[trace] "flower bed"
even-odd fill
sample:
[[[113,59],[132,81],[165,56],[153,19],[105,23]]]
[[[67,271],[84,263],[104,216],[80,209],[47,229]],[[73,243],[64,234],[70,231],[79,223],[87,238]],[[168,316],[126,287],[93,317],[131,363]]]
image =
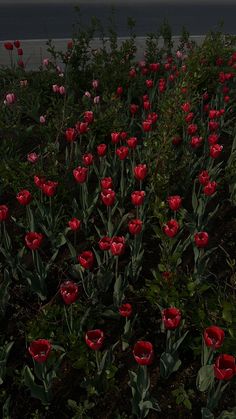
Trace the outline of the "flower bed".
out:
[[[235,418],[235,329],[236,319],[235,296],[236,289],[235,252],[236,225],[235,212],[236,193],[235,180],[236,155],[235,124],[235,74],[236,64],[235,39],[218,33],[209,35],[200,47],[190,42],[184,32],[177,52],[173,51],[171,37],[165,26],[163,48],[158,48],[158,37],[148,35],[144,61],[135,62],[135,38],[134,34],[118,48],[116,34],[110,29],[109,51],[104,37],[101,49],[91,50],[90,43],[96,27],[92,26],[88,31],[80,31],[68,45],[66,54],[58,53],[49,44],[50,58],[45,58],[38,72],[26,72],[23,59],[14,67],[14,53],[23,58],[23,47],[19,41],[5,43],[12,65],[10,69],[1,69],[0,161],[0,245],[1,281],[0,290],[1,330],[0,397],[4,418],[136,418]],[[57,63],[58,58],[64,63],[62,69]]]

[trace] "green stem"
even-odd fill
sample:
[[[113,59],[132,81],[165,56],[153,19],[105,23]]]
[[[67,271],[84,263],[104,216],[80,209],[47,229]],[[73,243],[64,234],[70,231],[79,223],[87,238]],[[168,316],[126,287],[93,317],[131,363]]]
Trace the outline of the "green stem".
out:
[[[115,275],[116,281],[118,278],[118,268],[119,260],[119,256],[116,256],[115,265]]]
[[[71,334],[71,327],[70,323],[68,319],[67,309],[65,305],[64,306],[64,312],[66,323],[68,330],[69,334]]]
[[[95,356],[97,371],[98,375],[102,374],[101,373],[100,368],[100,359],[99,352],[97,349],[95,352]]]
[[[69,310],[70,312],[70,330],[72,334],[73,331],[73,304],[70,304]]]

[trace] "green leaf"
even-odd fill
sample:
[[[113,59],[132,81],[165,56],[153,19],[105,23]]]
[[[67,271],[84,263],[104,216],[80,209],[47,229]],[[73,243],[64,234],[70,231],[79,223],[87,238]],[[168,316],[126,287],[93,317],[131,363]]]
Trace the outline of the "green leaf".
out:
[[[203,408],[201,409],[202,419],[214,419],[214,415],[213,414],[210,410],[206,408]]]
[[[3,419],[11,419],[10,410],[10,406],[11,396],[9,396],[6,400],[3,406],[2,411]]]
[[[56,243],[56,247],[58,248],[63,246],[66,242],[66,238],[64,234],[62,233],[60,233],[57,237]]]
[[[232,410],[228,411],[223,411],[217,419],[235,419],[236,417],[236,408],[235,406]]]
[[[71,255],[73,259],[76,259],[76,250],[69,240],[65,240],[67,241],[67,244],[69,248]]]
[[[49,401],[48,398],[48,392],[47,394],[43,386],[39,385],[38,386],[35,382],[34,376],[28,366],[25,366],[23,370],[23,374],[24,384],[29,388],[31,392],[31,396],[40,400],[42,403],[47,405]]]
[[[198,206],[198,202],[195,189],[196,189],[196,179],[194,182],[192,194],[192,203],[193,211],[195,214]]]
[[[12,282],[9,272],[7,268],[5,268],[4,273],[4,278],[2,282],[1,280],[0,287],[0,310],[2,315],[4,315],[7,304],[10,298],[9,289],[10,286]]]
[[[175,352],[177,351],[182,343],[186,337],[188,333],[188,331],[186,331],[183,335],[183,336],[178,339],[173,345],[172,347]]]
[[[232,323],[232,312],[234,308],[233,308],[232,304],[226,301],[226,302],[223,303],[223,307],[222,316],[224,320],[228,323]]]
[[[0,348],[0,386],[3,382],[6,374],[6,365],[9,354],[14,342],[9,342]]]
[[[46,271],[47,272],[48,272],[54,262],[57,257],[59,250],[58,248],[54,253],[51,258],[47,264],[45,269]]]
[[[160,373],[161,377],[166,378],[168,378],[172,373],[177,371],[179,368],[181,364],[181,360],[176,357],[177,356],[172,356],[172,354],[165,352],[164,351],[161,355],[160,362]]]
[[[30,207],[30,206],[29,204],[26,208],[27,215],[30,231],[35,231],[35,227],[34,216],[32,211]]]
[[[214,381],[214,376],[213,365],[203,365],[198,372],[197,378],[196,385],[199,391],[204,392],[208,390],[212,385]]]

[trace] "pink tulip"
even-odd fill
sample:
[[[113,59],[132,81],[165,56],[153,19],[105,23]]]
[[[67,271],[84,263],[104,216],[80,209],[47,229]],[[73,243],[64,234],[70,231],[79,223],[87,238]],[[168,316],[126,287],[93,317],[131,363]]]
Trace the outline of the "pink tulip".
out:
[[[8,105],[9,105],[13,104],[16,100],[16,97],[14,93],[10,93],[6,95],[5,98],[5,99],[4,103]]]

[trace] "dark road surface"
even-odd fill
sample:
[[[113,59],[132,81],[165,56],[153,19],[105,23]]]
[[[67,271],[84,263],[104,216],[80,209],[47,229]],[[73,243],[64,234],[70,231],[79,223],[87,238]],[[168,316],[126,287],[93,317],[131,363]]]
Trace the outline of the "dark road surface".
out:
[[[191,35],[196,35],[205,34],[212,29],[216,29],[219,22],[224,21],[224,31],[232,34],[236,34],[236,2],[229,4],[225,3],[219,4],[195,3],[190,0],[188,4],[172,4],[167,2],[163,4],[150,3],[144,0],[142,3],[132,4],[127,4],[121,3],[115,6],[115,14],[116,30],[119,36],[125,36],[129,34],[127,24],[127,17],[133,17],[136,21],[136,26],[135,33],[139,36],[143,36],[148,33],[158,31],[162,22],[166,18],[172,27],[173,35],[180,35],[183,24],[187,28]],[[17,39],[29,39],[70,38],[72,33],[72,26],[76,21],[76,16],[73,4],[4,4],[0,4],[0,40]],[[82,24],[88,24],[92,16],[96,16],[103,24],[107,25],[108,18],[111,14],[111,5],[98,2],[97,4],[81,4],[80,9],[82,16]]]

